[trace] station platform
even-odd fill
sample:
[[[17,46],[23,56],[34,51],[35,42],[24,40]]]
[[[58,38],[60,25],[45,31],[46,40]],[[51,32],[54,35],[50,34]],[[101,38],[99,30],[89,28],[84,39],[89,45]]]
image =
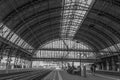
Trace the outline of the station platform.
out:
[[[43,79],[41,80],[120,80],[120,79],[119,75],[118,77],[109,75],[105,75],[99,74],[92,75],[91,73],[87,73],[87,76],[85,77],[77,75],[70,74],[63,70],[55,70],[53,71]]]

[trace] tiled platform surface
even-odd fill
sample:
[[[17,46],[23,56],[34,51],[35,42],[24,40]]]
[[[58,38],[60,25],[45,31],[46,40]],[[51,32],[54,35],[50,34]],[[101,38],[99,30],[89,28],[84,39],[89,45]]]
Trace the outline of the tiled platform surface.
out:
[[[43,79],[41,80],[59,80],[58,73],[58,71],[53,71]]]
[[[60,70],[59,71],[57,70],[52,72],[42,80],[120,80],[120,78],[119,77],[115,77],[103,75],[95,74],[96,75],[89,74],[88,73],[86,78],[82,76],[82,77],[78,75],[74,75],[68,74],[66,71]]]

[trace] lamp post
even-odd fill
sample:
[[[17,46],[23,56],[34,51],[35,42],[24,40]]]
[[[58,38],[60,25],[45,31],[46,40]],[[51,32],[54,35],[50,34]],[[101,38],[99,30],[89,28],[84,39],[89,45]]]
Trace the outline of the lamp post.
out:
[[[81,75],[81,53],[78,54],[80,61],[80,77]]]
[[[79,53],[78,54],[80,61],[80,77],[81,75],[81,52]],[[79,44],[79,41],[77,41],[75,42]]]
[[[118,61],[119,73],[120,71],[120,55],[118,55]]]

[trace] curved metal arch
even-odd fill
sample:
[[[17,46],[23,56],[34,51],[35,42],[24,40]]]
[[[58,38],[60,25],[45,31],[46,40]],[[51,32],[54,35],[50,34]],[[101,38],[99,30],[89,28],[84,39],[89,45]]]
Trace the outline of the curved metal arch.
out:
[[[40,35],[37,36],[40,36],[39,38],[41,44],[42,40],[43,42],[46,37],[51,37],[51,35],[58,35],[58,39],[59,37],[59,32],[57,31],[53,31],[50,33],[46,33],[48,34],[44,33],[46,34],[41,36]],[[30,41],[31,43],[34,42],[34,39],[30,39],[29,43]],[[35,43],[34,46],[36,45]],[[41,45],[40,43],[39,46]],[[54,34],[55,33],[57,34]],[[38,48],[38,47],[37,46],[37,48]]]
[[[99,1],[104,1],[109,3],[112,4],[116,5],[120,7],[120,2],[117,0],[101,0]]]
[[[104,47],[108,46],[108,44],[104,41],[104,39],[102,38],[99,35],[101,35],[96,32],[96,31],[93,32],[92,30],[88,30],[84,28],[84,29],[81,29],[81,31],[80,32],[78,32],[78,36],[80,32],[82,32],[86,34],[87,33],[89,35],[93,36],[95,38],[95,40],[99,41],[99,44],[100,44]],[[94,33],[96,33],[94,34]],[[99,36],[99,37],[98,37]]]
[[[41,27],[43,26],[39,27],[37,27],[33,29],[34,34],[35,33],[38,33],[38,31],[42,33],[43,32],[47,29],[52,29],[48,27],[50,26],[54,26],[52,28],[53,30],[55,26],[59,25],[59,23],[55,23],[53,24],[49,24],[45,26]],[[29,33],[28,29],[25,29],[25,31],[21,32],[22,37],[25,38],[23,37],[28,35],[29,35],[28,31]],[[32,24],[35,26],[37,25]],[[60,28],[59,26],[58,28]],[[39,24],[38,23],[38,25],[39,25]],[[30,25],[30,27],[31,27],[31,26]],[[43,31],[43,29],[44,29],[44,30]],[[23,35],[22,36],[22,34],[23,34]]]
[[[46,33],[45,31],[44,34]],[[39,30],[38,29],[38,31],[39,31]]]
[[[85,34],[85,33],[80,31],[78,34],[78,35],[75,35],[78,36],[79,34],[79,36],[83,37],[83,36],[87,38],[89,40],[93,41],[95,45],[99,46],[101,48],[104,46],[100,44],[100,41],[95,38],[93,38],[95,37],[89,34]]]
[[[46,28],[48,29],[43,30],[37,29],[39,30],[33,30],[37,33],[40,32],[39,35],[43,35],[43,34],[48,32],[49,34],[51,31],[58,30],[56,31],[60,32],[60,27],[56,27],[60,24],[56,25],[58,24],[54,24],[54,27]],[[49,26],[49,25],[48,24],[48,26]]]
[[[23,39],[32,46],[35,47],[34,45],[36,42],[38,43],[35,45],[39,44],[38,41],[37,41],[36,41],[34,37],[31,37],[34,35],[31,33],[29,33],[30,35],[27,39],[27,40],[22,37],[21,38]],[[27,42],[30,40],[33,39],[35,41],[32,43]],[[27,36],[29,34],[27,33],[28,34],[23,34]]]
[[[107,13],[107,12],[96,9],[92,9],[91,12],[97,14],[98,14],[98,11],[101,16],[111,20],[119,24],[120,24],[120,18],[119,20],[116,16],[115,18],[112,14]],[[117,29],[114,28],[114,27],[106,25],[107,24],[102,23],[102,24],[107,26],[104,28],[107,28],[108,29],[116,35],[116,36],[120,38],[120,34],[117,30]],[[116,27],[117,27],[117,26],[116,25]],[[115,33],[116,32],[118,33]]]
[[[97,51],[98,50],[97,47],[92,44],[91,41],[87,40],[89,39],[84,39],[82,38],[80,39],[74,39],[76,40],[84,42],[86,44],[92,48],[90,49]]]
[[[58,12],[56,10],[59,10],[60,11],[60,7],[54,7],[54,8],[50,8],[50,9],[46,8],[45,9],[36,13],[33,13],[34,15],[38,15],[38,14],[46,14],[47,13],[48,14],[50,12],[54,13],[54,12]],[[20,13],[18,13],[19,14],[23,12],[21,10]],[[20,25],[21,23],[15,26],[17,26]],[[14,16],[18,16],[14,14]],[[33,8],[32,6],[31,8]],[[24,9],[23,11],[25,11]],[[19,9],[18,10],[19,11]],[[13,16],[12,17],[13,18]],[[24,6],[23,6],[24,7]],[[22,7],[21,8],[22,8]],[[31,10],[32,10],[32,9]],[[55,10],[55,11],[54,10]],[[14,11],[13,11],[14,12]],[[49,11],[49,12],[48,11]],[[17,14],[17,13],[16,13]],[[28,15],[28,14],[27,14]],[[15,28],[14,28],[15,29]]]
[[[94,48],[92,43],[91,46],[90,44],[91,42],[87,39],[86,38],[87,42],[88,42],[90,43],[83,42],[85,43],[89,45],[90,45],[90,48],[91,47],[95,49],[96,51],[96,47],[95,46]],[[48,34],[48,35],[43,37],[44,39],[48,37],[46,36],[49,36],[53,34],[56,35],[59,33],[57,32],[53,32],[52,34]],[[59,36],[58,38],[60,38]],[[43,39],[43,41],[44,41],[44,40]],[[82,40],[81,39],[81,41],[82,41]],[[42,44],[41,43],[41,45],[42,45]]]
[[[24,28],[24,25],[28,24],[30,22],[33,20],[37,19],[38,20],[38,22],[44,23],[48,21],[49,22],[48,20],[51,20],[53,18],[56,19],[60,17],[60,15],[59,16],[57,15],[55,16],[55,15],[50,17],[47,17],[45,19],[42,20],[40,19],[40,17],[44,15],[45,16],[45,15],[50,15],[48,14],[48,9],[47,10],[45,10],[46,13],[44,13],[44,11],[37,13],[27,17],[27,18],[24,19],[26,21],[26,23],[24,23],[21,21],[18,24],[16,24],[16,26],[14,28],[18,34],[20,30],[22,30]],[[55,8],[55,10],[60,8]],[[51,18],[51,17],[53,17]],[[43,14],[42,14],[43,13]],[[39,19],[38,19],[39,18]],[[41,20],[41,21],[40,21]],[[47,21],[46,21],[47,20]],[[16,29],[15,28],[16,28]],[[19,29],[19,30],[18,29]],[[18,31],[17,30],[18,30]]]
[[[106,38],[109,38],[109,40],[111,40],[112,44],[114,44],[113,42],[117,42],[118,41],[118,38],[116,37],[116,35],[113,34],[111,31],[110,31],[106,28],[107,25],[102,22],[96,19],[92,19],[92,18],[86,18],[87,21],[90,22],[94,24],[95,23],[96,25],[98,25],[102,27],[104,26],[104,29],[112,34],[111,35],[108,35],[109,33],[100,30],[98,27],[95,27],[97,31],[99,29],[100,32],[101,32],[101,34],[104,33],[103,36],[105,36]],[[114,36],[114,38],[113,37]],[[111,36],[112,35],[112,36]]]
[[[62,40],[58,38],[59,39],[54,39],[45,43],[46,44],[42,44],[39,48],[42,48],[46,45],[52,42],[59,40]]]
[[[21,36],[27,35],[26,36],[31,34],[29,33],[28,33],[27,29],[24,28],[24,26],[22,27],[26,30],[23,32],[23,29],[21,33],[21,34],[19,33]],[[39,30],[43,28],[46,28],[46,26],[41,27],[37,27],[35,28],[36,25],[40,25],[36,23],[34,24],[33,25],[35,29],[41,28]],[[24,32],[26,34],[22,35]],[[54,19],[55,17],[53,17],[53,21]],[[48,22],[45,20],[44,20],[44,21]],[[58,17],[56,17],[56,18],[57,18]],[[48,20],[49,20],[49,19],[48,18]],[[52,20],[52,19],[51,18],[51,20]],[[31,26],[30,25],[30,27],[31,27]]]
[[[76,37],[80,37],[80,36],[82,37],[80,38],[85,37],[90,41],[93,42],[94,45],[99,47],[99,49],[103,47],[99,44],[101,43],[98,43],[98,40],[94,40],[94,37],[90,36],[92,35],[87,35],[83,33],[83,34],[76,35],[75,39]],[[92,37],[92,38],[91,39],[91,37]]]
[[[58,36],[58,34],[57,34],[58,32],[55,32],[45,35],[42,37],[42,42],[41,43],[43,43],[44,41],[43,39],[45,39],[46,40],[46,38],[49,39],[48,36],[51,37],[51,35],[57,35]],[[95,46],[94,48],[96,48]],[[58,37],[58,38],[60,38]],[[48,40],[49,41],[49,40]]]
[[[92,48],[90,49],[97,51],[98,49],[89,42],[84,40],[85,39],[81,39],[82,42],[86,44],[90,47]],[[44,44],[41,44],[42,47]],[[59,38],[58,37],[58,39],[59,39]],[[48,42],[49,42],[49,41],[48,40]],[[46,44],[46,43],[45,42],[45,44]]]
[[[92,50],[96,51],[96,52],[92,53],[96,56],[97,55],[97,50],[98,51],[97,47],[96,47],[92,44],[88,41],[90,40],[86,40],[82,38],[80,39],[78,39],[85,43],[89,45],[90,46]]]
[[[73,39],[78,40],[80,40],[85,42],[92,46],[94,49],[94,50],[98,51],[100,47],[95,45],[93,41],[89,40],[87,39],[89,38],[78,36],[77,36]]]
[[[88,44],[91,48],[92,46],[92,49],[96,51],[97,52],[98,48],[97,50],[97,47],[93,47],[94,46],[90,43],[86,41],[84,41],[84,43]],[[40,44],[43,45],[47,42],[49,42],[49,39],[48,39],[42,42],[44,43]],[[98,55],[96,54],[98,53],[94,53],[94,55]],[[57,39],[56,37],[55,39]],[[83,39],[81,40],[83,41]],[[51,38],[51,40],[52,40],[52,39]]]
[[[51,30],[55,28],[58,28],[60,31],[60,27],[57,27],[61,24],[57,23],[53,23],[55,24],[49,24],[43,27],[37,27],[34,29],[33,30],[33,31],[35,34],[39,32],[41,32],[41,34],[45,32],[47,30]]]
[[[108,44],[106,45],[111,44],[111,40],[108,40],[107,38],[96,31],[92,29],[91,28],[89,32],[93,31],[92,32],[92,34],[98,36],[100,37],[98,38],[102,38],[101,39],[107,41],[108,43],[105,42],[104,44]],[[84,26],[87,27],[85,26],[89,27],[87,24],[83,24],[83,28]],[[89,31],[87,30],[89,29],[85,28],[86,31]],[[81,29],[82,29],[82,28],[81,27]],[[100,41],[101,41],[102,40],[100,40]]]
[[[55,41],[54,41],[63,40],[58,38],[58,39],[53,39],[54,40],[48,41],[46,43],[41,45],[39,48],[41,48],[50,43]],[[96,50],[93,47],[89,46],[89,44],[85,42],[85,43],[83,42],[83,45],[88,46],[89,49],[91,49],[91,50]],[[75,42],[76,40],[71,40],[71,41]],[[96,53],[93,54],[96,56]],[[69,39],[66,39],[66,40],[69,40]],[[82,42],[81,40],[80,42]],[[85,43],[86,43],[86,44]],[[87,45],[88,44],[88,45]]]
[[[34,31],[40,29],[38,30],[42,29],[46,28],[46,27],[51,24],[52,25],[48,20],[49,20],[49,18],[45,20],[43,20],[47,22],[43,24],[41,23],[40,25],[40,22],[33,23],[31,26],[28,27],[30,28]],[[20,33],[25,33],[23,32],[27,30],[28,29],[23,27],[25,26],[22,26],[24,30],[20,30],[23,31]],[[54,17],[52,18],[50,19],[52,20],[56,20],[54,19],[58,17]],[[45,26],[42,25],[47,24],[48,22],[48,24],[49,25]],[[57,20],[56,23],[58,23]],[[33,26],[34,29],[32,29]],[[60,22],[59,23],[60,25]],[[38,27],[39,26],[41,27]]]
[[[44,44],[49,41],[54,39],[61,38],[57,36],[59,35],[56,34],[52,35],[53,34],[49,35],[51,34],[48,35],[52,37],[45,37],[43,41],[42,39],[41,45]],[[39,46],[36,48],[39,48],[40,44]]]
[[[109,38],[108,35],[103,32],[100,31],[102,30],[95,29],[95,28],[91,30],[99,32],[96,34],[101,34],[102,36],[102,33],[104,37],[108,37],[109,39],[107,40],[111,40],[110,36]],[[109,44],[107,41],[105,42]],[[80,29],[79,33],[81,31]],[[103,42],[103,44],[104,44],[104,43]]]
[[[24,4],[19,7],[15,8],[19,11],[22,12],[31,7],[33,8],[33,6],[35,6],[37,4],[41,4],[39,3],[43,4],[41,3],[47,0],[40,0],[42,1],[38,0],[34,0],[29,2],[28,2]],[[8,15],[5,15],[7,16],[3,18],[4,23],[8,22],[9,20],[15,16],[17,15],[15,14],[17,14],[15,10],[11,11]],[[33,3],[34,3],[34,4],[33,5]]]
[[[43,10],[46,11],[48,14],[48,9]],[[59,8],[60,10],[60,7],[56,8],[55,9],[55,10]],[[50,10],[53,12],[53,9]],[[33,14],[35,15],[34,12]],[[20,22],[20,24],[21,24],[21,23]]]
[[[41,37],[47,34],[49,34],[53,32],[60,32],[58,31],[59,27],[56,27],[56,28],[52,29],[52,31],[49,29],[46,30],[46,31],[43,31],[42,33],[41,32],[38,32],[38,35],[40,35],[38,36],[40,40],[40,37]],[[29,40],[34,40],[34,39],[30,39],[28,40],[29,37],[31,36],[30,34],[26,38],[27,41],[29,42]],[[50,31],[51,31],[51,32]],[[39,37],[40,36],[40,37]]]
[[[59,38],[58,39],[54,39],[50,41],[47,42],[39,47],[40,48],[41,48],[50,43],[56,41],[62,40],[64,39]],[[85,43],[83,42],[83,45],[88,46],[89,49],[93,50],[94,48],[88,45],[88,43]],[[75,42],[76,42],[75,38],[74,40],[66,39],[65,40],[69,40]],[[83,41],[78,40],[77,41],[81,42]]]
[[[100,34],[105,36],[107,36],[105,37],[109,39],[107,40],[112,40],[112,38],[104,32],[96,28],[93,28],[93,30],[95,30]],[[115,41],[113,41],[113,42],[114,42]],[[111,41],[111,42],[112,42],[112,41]]]

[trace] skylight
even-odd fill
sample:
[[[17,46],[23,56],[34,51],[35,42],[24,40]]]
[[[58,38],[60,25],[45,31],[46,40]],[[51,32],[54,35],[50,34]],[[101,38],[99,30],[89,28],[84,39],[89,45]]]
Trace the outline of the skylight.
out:
[[[77,43],[75,42],[77,41],[71,40],[64,40],[67,45],[70,49],[76,48],[77,49],[87,50],[91,48],[89,46],[84,44],[83,42]],[[58,48],[62,49],[66,48],[65,44],[64,44],[63,40],[58,40],[60,39],[56,40],[45,45],[44,47],[44,44],[42,48]]]
[[[22,39],[16,34],[10,30],[7,26],[2,23],[0,23],[0,36],[4,38],[17,45],[24,49],[35,49],[26,42]],[[32,53],[34,51],[32,50],[27,50]]]
[[[79,59],[79,55],[78,55],[80,52],[72,51],[55,51],[43,50],[39,50],[34,53],[37,54],[33,57],[44,58],[60,58],[64,57],[71,58],[75,58]],[[75,42],[77,41],[71,40],[64,40],[65,42],[69,48],[70,49],[74,49],[87,50],[91,50],[91,48],[87,45],[82,42],[78,43]],[[55,49],[56,48],[61,49],[65,49],[66,47],[63,41],[63,40],[58,40],[60,39],[51,41],[48,43],[42,46],[41,47],[41,48],[45,48],[49,49],[50,48]],[[81,52],[81,54],[82,54],[81,57],[84,58],[93,58],[94,56],[94,54],[90,52]]]
[[[99,51],[108,51],[108,53],[101,53],[103,52],[100,53],[101,55],[110,54],[110,52],[115,52],[119,51],[120,47],[120,43],[113,45]]]
[[[62,13],[61,28],[62,28],[61,33],[61,37],[64,38],[73,38],[82,21],[86,13],[89,9],[90,5],[92,1],[93,0],[63,0],[63,9]]]

